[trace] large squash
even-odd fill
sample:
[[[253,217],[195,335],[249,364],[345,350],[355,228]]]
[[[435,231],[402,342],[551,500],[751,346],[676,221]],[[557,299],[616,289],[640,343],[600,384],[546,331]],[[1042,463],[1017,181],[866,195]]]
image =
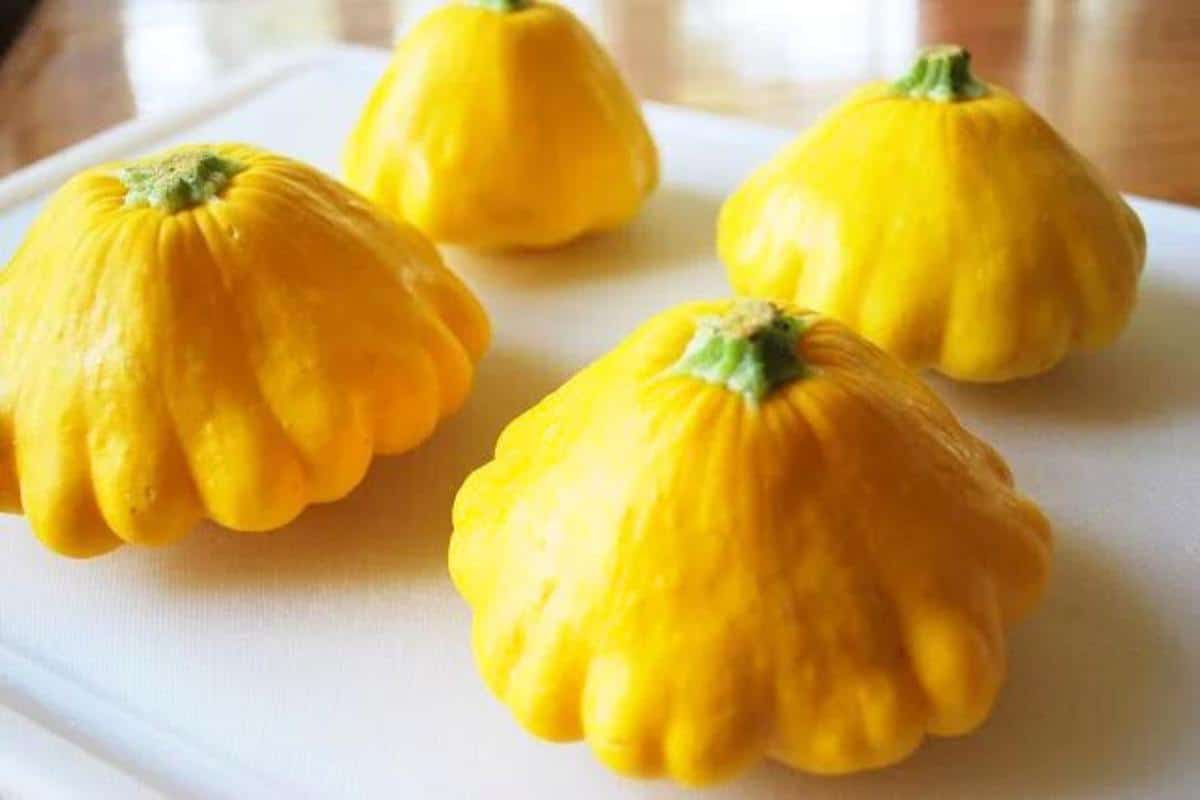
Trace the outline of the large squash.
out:
[[[1110,343],[1124,327],[1132,310],[1145,254],[1145,233],[1136,215],[1088,163],[1034,111],[1006,90],[974,79],[964,49],[946,45],[925,51],[902,81],[866,85],[748,179],[725,204],[719,222],[719,249],[737,293],[800,304],[836,317],[912,366],[934,368],[958,380],[999,381],[1045,372],[1074,349],[1092,349]]]
[[[0,502],[7,510],[24,510],[36,535],[53,550],[76,557],[99,554],[124,542],[156,544],[173,540],[205,516],[236,530],[265,530],[285,524],[310,503],[340,498],[360,481],[374,452],[399,452],[414,447],[465,400],[475,363],[488,343],[488,325],[482,308],[421,235],[375,211],[366,200],[306,165],[246,145],[185,146],[142,161],[98,166],[71,179],[50,199],[0,280]]]
[[[343,163],[347,183],[438,241],[486,249],[541,248],[562,244],[585,233],[619,226],[635,214],[658,181],[657,152],[638,105],[607,54],[569,10],[556,4],[531,0],[466,0],[448,3],[424,19],[398,43],[391,63],[377,85],[345,147]]]
[[[451,576],[474,612],[475,658],[487,684],[530,732],[555,741],[586,738],[602,762],[622,773],[703,783],[726,777],[764,755],[813,773],[842,773],[887,765],[906,757],[927,734],[946,736],[969,732],[986,718],[1005,676],[1005,630],[1035,606],[1046,580],[1051,545],[1048,524],[1036,507],[1016,492],[1007,465],[990,447],[970,434],[913,373],[835,321],[758,301],[684,304],[655,318],[510,425],[499,438],[494,459],[469,477],[454,502]]]

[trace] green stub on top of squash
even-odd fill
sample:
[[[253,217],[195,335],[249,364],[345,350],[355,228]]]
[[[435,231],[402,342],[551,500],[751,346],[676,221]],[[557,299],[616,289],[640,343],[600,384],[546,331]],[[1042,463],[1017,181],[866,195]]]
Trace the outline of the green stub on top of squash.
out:
[[[245,169],[244,165],[203,148],[177,150],[165,155],[154,156],[130,163],[119,171],[118,177],[127,189],[124,205],[132,207],[148,206],[172,213],[205,203],[218,195],[235,175]]]
[[[687,375],[715,384],[722,385],[755,405],[777,388],[807,374],[807,368],[796,351],[796,345],[807,324],[806,318],[789,314],[770,302],[759,300],[739,300],[724,314],[718,317],[705,317],[698,320],[696,331],[679,360],[672,368],[672,373]]]
[[[941,102],[951,102],[981,97],[988,93],[987,86],[975,78],[970,69],[970,54],[963,46],[944,44],[928,47],[921,51],[908,72],[892,84],[893,90],[905,96]]]
[[[501,12],[510,12],[519,11],[534,5],[534,0],[469,0],[475,5],[485,8]]]

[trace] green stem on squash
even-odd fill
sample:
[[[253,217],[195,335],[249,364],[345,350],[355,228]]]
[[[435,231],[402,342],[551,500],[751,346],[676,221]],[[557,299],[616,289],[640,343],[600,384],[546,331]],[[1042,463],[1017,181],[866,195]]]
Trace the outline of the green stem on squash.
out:
[[[117,177],[126,188],[125,205],[130,207],[147,206],[173,213],[207,202],[218,195],[235,175],[245,169],[244,165],[203,148],[184,148],[170,153],[133,162],[120,170]]]
[[[722,316],[700,318],[693,336],[681,357],[671,369],[671,373],[686,375],[727,388],[742,395],[749,402],[757,404],[776,389],[807,374],[808,369],[796,351],[796,345],[806,326],[805,317],[788,314],[774,304],[760,300],[739,300]]]
[[[470,0],[474,5],[500,12],[513,12],[522,10],[531,6],[534,4],[534,0]]]
[[[952,102],[980,97],[988,93],[987,86],[972,75],[970,68],[970,53],[960,45],[936,45],[920,51],[909,72],[892,84],[893,91],[912,97],[941,102]]]

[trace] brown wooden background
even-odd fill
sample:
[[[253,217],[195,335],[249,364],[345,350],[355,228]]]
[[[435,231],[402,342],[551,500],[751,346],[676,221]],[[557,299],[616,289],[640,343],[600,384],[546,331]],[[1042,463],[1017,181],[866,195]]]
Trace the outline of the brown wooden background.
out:
[[[566,0],[612,49],[636,90],[644,97],[796,127],[808,122],[859,81],[900,72],[916,45],[953,40],[971,47],[979,75],[1021,92],[1123,190],[1200,206],[1200,0],[612,0]],[[439,2],[435,0],[43,0],[0,67],[0,176],[128,118],[165,109],[257,57],[305,45],[340,40],[383,46]]]

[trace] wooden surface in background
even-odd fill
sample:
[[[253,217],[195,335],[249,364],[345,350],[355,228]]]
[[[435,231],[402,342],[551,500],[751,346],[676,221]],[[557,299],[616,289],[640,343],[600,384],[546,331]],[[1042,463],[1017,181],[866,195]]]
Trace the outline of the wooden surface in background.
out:
[[[899,73],[918,45],[949,40],[972,49],[978,75],[1021,93],[1122,190],[1200,206],[1200,3],[1195,0],[837,0],[566,0],[610,48],[638,94],[648,98],[797,128],[808,123],[858,82]],[[0,66],[0,176],[132,117],[167,109],[256,58],[330,40],[386,45],[437,4],[437,0],[44,0]]]

